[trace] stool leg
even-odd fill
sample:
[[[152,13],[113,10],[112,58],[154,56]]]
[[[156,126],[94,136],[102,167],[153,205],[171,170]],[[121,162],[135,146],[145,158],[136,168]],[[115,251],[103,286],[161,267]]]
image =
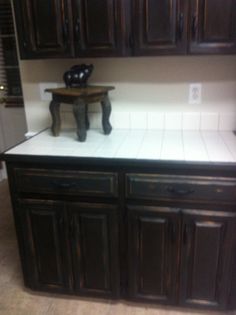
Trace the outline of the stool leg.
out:
[[[86,139],[87,132],[86,131],[86,104],[81,100],[75,102],[73,106],[73,111],[77,126],[77,133],[79,141],[84,142]]]
[[[60,103],[56,102],[53,100],[52,100],[49,106],[50,111],[52,119],[52,124],[51,129],[54,136],[59,136],[61,124],[60,111]]]
[[[112,129],[112,127],[109,121],[110,116],[111,112],[111,104],[108,96],[106,95],[103,99],[101,103],[102,107],[102,123],[105,136],[106,135],[110,134]]]
[[[88,115],[88,104],[86,104],[85,118],[86,130],[89,130],[90,126]]]

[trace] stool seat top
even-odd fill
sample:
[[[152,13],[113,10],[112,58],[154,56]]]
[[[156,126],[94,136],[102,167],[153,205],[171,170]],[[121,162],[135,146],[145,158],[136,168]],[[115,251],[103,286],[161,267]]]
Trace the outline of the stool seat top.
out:
[[[115,87],[109,86],[88,86],[86,87],[66,88],[67,87],[63,88],[47,89],[46,88],[45,92],[51,93],[55,95],[67,96],[76,97],[96,96],[101,95],[107,93],[107,92],[115,89]]]

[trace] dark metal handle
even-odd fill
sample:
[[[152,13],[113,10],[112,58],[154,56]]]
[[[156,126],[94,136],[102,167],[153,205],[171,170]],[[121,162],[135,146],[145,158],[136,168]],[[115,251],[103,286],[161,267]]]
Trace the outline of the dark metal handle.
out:
[[[70,222],[70,227],[69,231],[71,239],[74,240],[75,236],[75,220],[73,216],[72,215]]]
[[[62,228],[64,225],[64,216],[65,215],[61,214],[59,220],[59,224]]]
[[[172,221],[170,224],[170,235],[172,244],[174,244],[176,241],[176,227],[174,223]]]
[[[192,20],[192,38],[195,39],[196,39],[196,38],[198,23],[197,15],[195,14],[194,13]]]
[[[187,224],[184,225],[183,236],[183,244],[186,245],[188,241],[188,237]]]
[[[130,34],[129,37],[129,44],[130,48],[132,48],[133,50],[134,46],[134,40],[133,35]]]
[[[179,30],[178,31],[179,35],[179,39],[181,40],[183,36],[184,26],[184,14],[182,13],[180,13],[179,18],[178,26]]]
[[[80,20],[77,16],[75,24],[75,33],[77,40],[79,38],[80,28]]]
[[[65,19],[63,26],[63,32],[65,41],[68,41],[69,39],[69,23],[68,19]]]
[[[169,193],[177,195],[182,196],[188,195],[194,193],[194,190],[192,189],[177,189],[173,187],[167,187],[167,190]]]
[[[53,185],[57,188],[64,189],[68,189],[76,187],[76,183],[72,182],[73,183],[64,183],[52,182]]]

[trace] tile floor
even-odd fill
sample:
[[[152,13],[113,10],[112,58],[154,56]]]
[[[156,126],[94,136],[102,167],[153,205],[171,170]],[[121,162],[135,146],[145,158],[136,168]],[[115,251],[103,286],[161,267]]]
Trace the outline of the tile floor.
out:
[[[221,315],[225,313],[215,312],[199,311],[184,309],[167,307],[137,304],[132,304],[125,302],[102,301],[77,298],[50,294],[34,293],[24,288],[23,283],[18,255],[16,239],[11,211],[11,207],[10,202],[7,181],[0,182],[0,315],[182,315],[192,314],[195,315]],[[236,312],[227,312],[228,315],[236,315]]]

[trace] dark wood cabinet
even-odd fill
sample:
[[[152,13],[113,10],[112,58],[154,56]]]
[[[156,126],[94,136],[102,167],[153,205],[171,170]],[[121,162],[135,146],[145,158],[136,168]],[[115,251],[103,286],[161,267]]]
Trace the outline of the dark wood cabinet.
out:
[[[118,217],[117,208],[114,206],[102,204],[87,204],[75,203],[66,205],[70,213],[70,217],[72,233],[72,247],[75,287],[76,292],[80,294],[115,298],[119,296],[120,279],[119,272],[119,252],[118,237]]]
[[[23,228],[24,227],[20,241],[25,256],[24,259],[25,268],[27,275],[26,281],[32,289],[41,290],[63,292],[69,292],[72,290],[69,248],[65,226],[65,216],[63,202],[31,200],[18,200],[17,210],[16,215],[20,222]]]
[[[125,11],[125,6],[127,6],[127,1],[119,0],[72,0],[74,25],[75,41],[76,54],[83,57],[92,56],[99,56],[103,57],[108,56],[122,56],[125,52],[125,36],[126,32]]]
[[[181,304],[191,306],[197,306],[221,309],[225,309],[227,305],[231,281],[232,255],[234,251],[236,220],[236,214],[227,212],[200,211],[196,210],[185,210],[183,213],[183,232],[182,236],[183,244],[182,252],[181,285],[180,293]]]
[[[179,245],[180,218],[178,209],[159,207],[149,207],[133,206],[128,208],[128,246],[129,268],[128,267],[129,277],[128,291],[130,297],[136,299],[142,299],[148,301],[153,301],[169,304],[175,304],[177,300],[177,273],[179,264],[178,259]]]
[[[121,298],[129,300],[218,310],[235,309],[236,279],[235,275],[236,253],[236,209],[235,189],[236,173],[235,165],[224,165],[151,161],[92,159],[5,154],[3,159],[7,161],[7,167],[25,285],[30,288],[36,290],[75,294],[82,296],[113,299]]]
[[[60,0],[21,0],[23,1],[13,0],[15,11],[21,56],[24,59],[31,59],[69,57],[109,57],[131,55],[137,56],[193,54],[231,54],[236,53],[236,0],[162,0],[158,1],[154,0]]]
[[[134,42],[134,55],[150,55],[173,54],[184,54],[187,50],[186,42],[187,38],[187,25],[186,20],[187,10],[187,2],[183,0],[164,0],[160,1],[152,0],[133,0],[133,11],[132,9],[134,32],[133,30]]]
[[[206,54],[215,53],[219,54],[228,53],[236,53],[236,0],[191,0],[191,14],[189,23],[190,35],[190,52],[198,54],[204,53]]]
[[[73,55],[72,30],[72,25],[70,17],[71,16],[70,12],[71,8],[69,5],[70,1],[60,0],[21,0],[23,1],[14,0],[14,4],[17,26],[21,56],[23,59],[27,59],[57,57],[68,57]]]

